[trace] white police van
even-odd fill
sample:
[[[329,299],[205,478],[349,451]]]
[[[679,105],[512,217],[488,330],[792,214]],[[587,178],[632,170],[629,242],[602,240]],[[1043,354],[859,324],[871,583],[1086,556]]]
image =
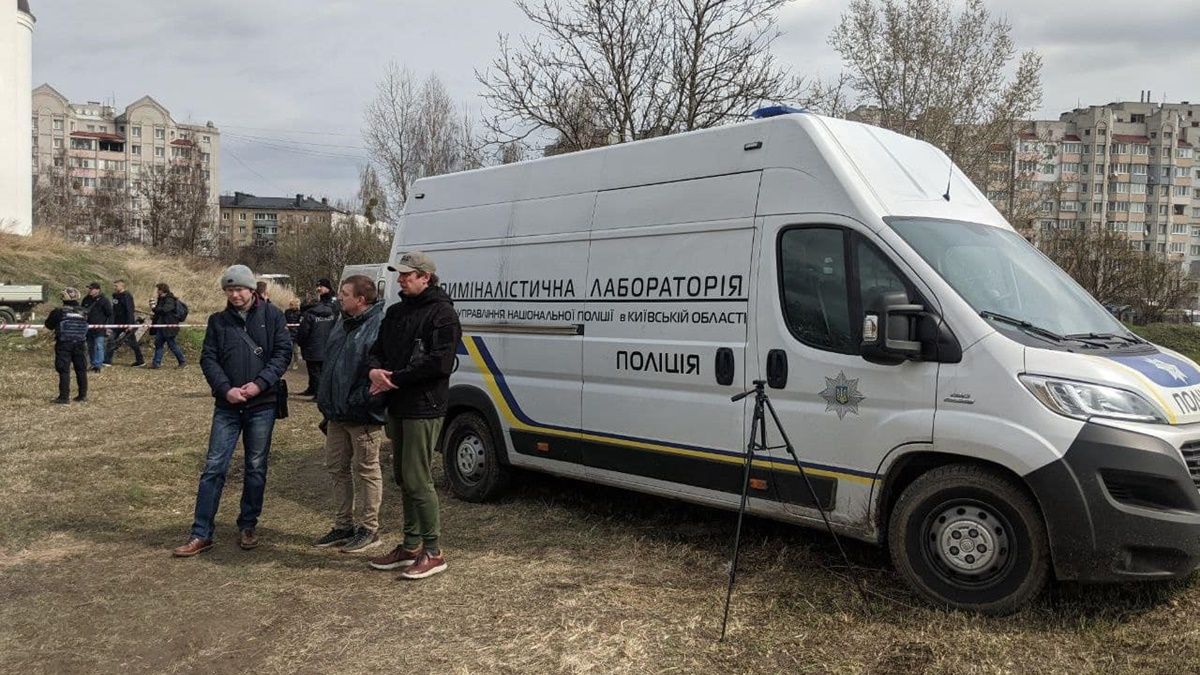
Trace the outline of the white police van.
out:
[[[944,154],[925,143],[866,125],[782,109],[749,122],[511,165],[423,179],[415,183],[392,254],[416,248],[432,254],[465,328],[443,442],[447,474],[457,496],[479,501],[495,495],[515,466],[721,507],[737,508],[753,397],[732,404],[729,398],[761,378],[815,485],[812,494],[783,450],[761,455],[752,470],[751,512],[808,525],[820,523],[814,499],[825,506],[840,533],[889,546],[896,567],[918,593],[937,604],[994,613],[1013,611],[1039,592],[1047,579],[1106,581],[1177,578],[1200,565],[1200,370],[1191,360],[1136,338],[1012,228]]]

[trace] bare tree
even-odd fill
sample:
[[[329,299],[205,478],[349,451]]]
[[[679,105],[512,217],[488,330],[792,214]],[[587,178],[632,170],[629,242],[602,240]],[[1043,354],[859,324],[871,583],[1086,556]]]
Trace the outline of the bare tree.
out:
[[[1014,129],[1041,103],[1040,56],[1031,50],[1017,55],[1007,21],[992,17],[981,0],[966,0],[959,13],[954,11],[949,0],[853,0],[828,40],[842,57],[860,104],[875,107],[879,125],[924,140],[942,148],[979,186],[985,183],[989,149],[995,144],[1010,145]],[[1009,76],[1015,58],[1015,72]]]
[[[393,62],[388,65],[365,115],[363,134],[372,162],[383,176],[392,206],[400,209],[407,200],[409,188],[420,177],[478,167],[481,163],[472,121],[465,112],[460,115],[437,74],[431,74],[419,86],[411,73]]]
[[[143,218],[143,228],[150,246],[176,252],[198,254],[216,220],[209,199],[209,181],[199,153],[188,148],[181,150],[179,156],[165,163],[152,163],[143,165],[135,181],[134,192],[138,200],[138,209]]]
[[[385,190],[374,167],[369,163],[360,168],[359,177],[360,184],[357,196],[358,208],[369,221],[373,223],[377,221],[391,222],[390,204]]]
[[[486,123],[498,141],[519,141],[547,132],[554,139],[549,154],[712,126],[743,117],[763,102],[800,102],[808,92],[805,84],[776,63],[770,49],[778,36],[775,13],[790,0],[517,0],[517,5],[543,36],[513,41],[503,34],[499,41],[500,54],[486,71],[476,73],[486,101],[496,113]]]
[[[36,227],[57,232],[69,240],[113,244],[124,244],[132,240],[134,221],[128,188],[124,176],[93,165],[74,167],[64,148],[56,157],[53,165],[41,169],[33,188],[34,223]]]
[[[1150,323],[1163,320],[1167,311],[1181,306],[1195,293],[1195,282],[1187,277],[1180,265],[1153,253],[1135,249],[1125,234],[1106,227],[1095,228],[1084,227],[1070,230],[1055,229],[1041,232],[1038,245],[1048,256],[1099,301],[1111,305],[1127,305],[1133,308],[1138,323]]]
[[[299,289],[321,277],[336,278],[347,264],[375,263],[386,260],[390,250],[390,243],[382,237],[376,228],[353,217],[356,214],[347,214],[329,223],[322,222],[304,230],[299,236],[282,241],[275,248],[274,265],[283,273],[289,274]]]

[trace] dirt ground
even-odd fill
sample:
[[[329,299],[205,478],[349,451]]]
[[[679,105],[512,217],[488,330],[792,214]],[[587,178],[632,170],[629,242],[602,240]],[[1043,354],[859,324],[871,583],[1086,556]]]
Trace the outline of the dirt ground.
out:
[[[505,500],[484,506],[459,502],[442,491],[448,572],[423,582],[404,582],[366,567],[363,558],[312,548],[309,542],[332,524],[315,404],[293,399],[293,416],[275,429],[260,549],[244,553],[234,544],[241,469],[229,477],[214,550],[195,559],[173,560],[168,552],[186,537],[213,404],[197,367],[151,371],[130,368],[128,354],[93,380],[89,404],[50,406],[55,384],[49,353],[0,351],[0,671],[10,672],[367,672],[409,669],[452,673],[779,672],[1132,672],[1179,673],[1200,671],[1200,589],[1196,582],[1115,587],[1054,586],[1035,604],[1016,616],[996,620],[926,608],[907,591],[879,549],[850,543],[850,560],[873,596],[869,609],[857,599],[831,541],[825,534],[755,519],[749,520],[727,641],[717,642],[733,514],[548,477],[522,474]],[[395,487],[388,484],[381,518],[386,547],[397,543],[401,513]],[[293,371],[293,392],[303,387],[303,378]]]

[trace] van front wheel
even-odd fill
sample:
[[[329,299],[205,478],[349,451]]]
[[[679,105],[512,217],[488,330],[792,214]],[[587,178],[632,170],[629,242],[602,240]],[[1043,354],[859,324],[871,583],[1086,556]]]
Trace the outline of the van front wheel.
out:
[[[895,505],[889,521],[889,547],[893,563],[909,585],[932,604],[993,615],[1014,613],[1041,591],[1049,575],[1050,562],[1044,524],[1034,501],[1011,479],[997,471],[972,465],[949,465],[927,472],[906,488]]]
[[[507,482],[510,469],[500,464],[495,444],[495,438],[489,425],[482,415],[472,412],[464,412],[452,418],[445,432],[443,449],[444,469],[453,493],[459,498],[471,502],[483,502],[492,499],[503,490]]]

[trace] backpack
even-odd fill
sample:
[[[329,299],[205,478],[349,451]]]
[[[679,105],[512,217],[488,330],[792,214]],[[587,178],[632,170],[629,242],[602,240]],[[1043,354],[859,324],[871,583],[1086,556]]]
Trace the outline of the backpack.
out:
[[[182,300],[175,298],[176,307],[175,316],[177,323],[183,323],[186,319],[189,312],[189,308]]]
[[[60,343],[71,345],[82,343],[86,340],[88,329],[88,320],[82,309],[78,307],[64,307],[64,312],[56,330],[57,338]]]

